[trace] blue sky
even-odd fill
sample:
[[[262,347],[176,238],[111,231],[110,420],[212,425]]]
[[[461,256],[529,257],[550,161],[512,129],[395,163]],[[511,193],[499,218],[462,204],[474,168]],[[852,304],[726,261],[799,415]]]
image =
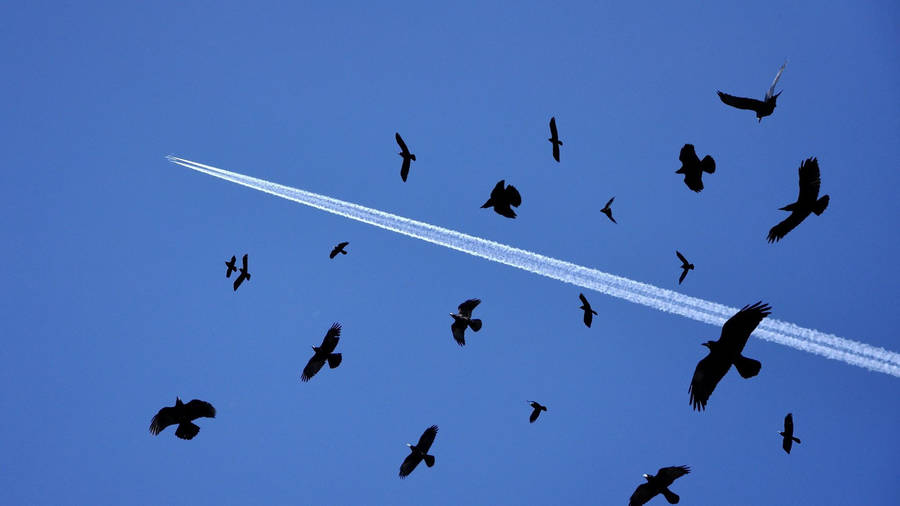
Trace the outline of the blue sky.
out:
[[[733,306],[765,300],[774,317],[897,351],[897,307],[900,128],[896,92],[900,87],[900,10],[894,2],[821,2],[660,5],[502,3],[296,5],[208,2],[189,4],[5,4],[0,6],[4,109],[0,119],[5,159],[1,225],[6,239],[3,333],[0,445],[7,460],[0,473],[0,502],[7,504],[624,504],[645,472],[683,463],[694,470],[673,487],[685,504],[898,504],[896,455],[900,445],[897,379],[754,339],[745,352],[764,364],[758,377],[745,381],[732,372],[718,385],[704,414],[690,410],[687,389],[694,367],[720,329],[593,293],[586,294],[598,313],[590,330],[581,324],[579,289],[280,200],[173,165],[163,157],[172,154],[458,230]],[[772,246],[764,238],[796,196],[798,163],[816,155],[831,205]],[[219,410],[192,442],[146,432],[152,415],[177,397],[206,399]],[[299,373],[333,320],[343,323],[342,365],[301,384]],[[763,121],[719,103],[715,90],[760,98],[787,57],[777,110]],[[718,161],[701,194],[690,192],[676,173],[679,148],[689,142]],[[396,473],[412,442],[432,423],[441,427],[433,449],[438,464],[399,481]],[[485,327],[462,350],[451,340],[449,311],[474,296]],[[515,221],[479,208],[499,178],[517,186],[524,198]],[[249,252],[252,280],[233,294],[222,261]],[[790,410],[803,443],[785,456],[776,433]],[[417,156],[407,183],[400,182],[395,130]],[[560,164],[551,159],[547,123],[555,115],[564,143]],[[698,266],[679,288],[677,248]],[[537,399],[550,409],[532,426],[526,399]],[[327,253],[339,241],[350,241],[349,255],[330,261]],[[611,195],[617,226],[598,212]]]

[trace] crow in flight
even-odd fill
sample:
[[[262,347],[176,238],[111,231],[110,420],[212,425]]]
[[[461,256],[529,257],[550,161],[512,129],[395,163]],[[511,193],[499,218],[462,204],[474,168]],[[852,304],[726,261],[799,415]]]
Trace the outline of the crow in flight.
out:
[[[538,418],[542,410],[543,411],[547,411],[547,407],[542,405],[535,401],[527,401],[533,409],[529,419],[530,423],[534,423]]]
[[[233,289],[235,292],[244,280],[250,280],[251,276],[248,270],[248,254],[244,254],[242,258],[242,266],[239,271],[239,276],[235,280],[233,284]]]
[[[435,464],[435,459],[433,455],[429,455],[428,452],[436,436],[438,429],[438,425],[433,425],[424,431],[416,445],[406,443],[410,450],[410,454],[405,459],[401,465],[399,475],[401,479],[409,475],[424,458],[427,467],[431,467]]]
[[[829,195],[825,195],[820,198],[818,196],[820,188],[820,171],[816,158],[809,158],[801,163],[799,170],[799,194],[796,202],[779,209],[792,212],[786,219],[771,228],[767,237],[768,243],[777,242],[802,222],[812,213],[820,216],[827,207],[830,199]]]
[[[399,133],[395,133],[395,138],[402,151],[398,153],[403,159],[400,175],[403,181],[406,182],[411,162],[416,160],[415,154],[411,154],[405,143]]]
[[[755,111],[759,122],[764,117],[772,114],[776,105],[776,101],[781,92],[774,94],[775,87],[785,68],[786,61],[778,71],[769,89],[766,93],[764,101],[749,98],[737,97],[717,91],[719,97],[723,103],[736,108],[751,110]]]
[[[480,299],[469,299],[462,303],[458,307],[458,314],[452,313],[450,315],[454,320],[451,326],[452,334],[457,343],[461,346],[465,345],[464,333],[467,327],[476,332],[480,330],[482,326],[482,320],[471,318],[472,312],[477,305],[480,304]]]
[[[500,180],[495,186],[491,193],[490,197],[480,208],[486,208],[493,207],[497,213],[508,218],[515,218],[516,214],[510,207],[518,207],[522,201],[521,196],[516,188],[511,185],[507,185],[504,189],[505,180]]]
[[[783,438],[783,448],[786,453],[790,454],[793,442],[800,444],[801,442],[799,439],[793,436],[794,431],[792,414],[788,413],[785,417],[784,422],[784,431],[779,433]]]
[[[678,495],[670,491],[668,488],[676,479],[689,473],[691,468],[684,466],[676,466],[674,467],[667,467],[659,469],[655,476],[646,474],[642,475],[647,481],[647,483],[640,484],[630,498],[629,502],[629,506],[639,506],[645,504],[658,494],[662,493],[666,499],[671,504],[677,504],[681,498]]]
[[[741,354],[751,333],[765,317],[770,314],[771,306],[760,302],[751,305],[745,306],[725,322],[718,341],[708,341],[701,344],[709,348],[709,354],[697,364],[689,389],[690,401],[695,411],[705,410],[708,399],[718,383],[725,375],[733,364],[743,378],[755,377],[761,369],[761,362],[745,357]]]
[[[683,271],[679,279],[679,285],[684,280],[689,270],[693,270],[695,266],[687,261],[687,260],[680,252],[676,250],[676,254],[682,263],[682,267]]]
[[[301,376],[301,381],[307,382],[322,368],[326,361],[332,369],[338,367],[342,361],[342,357],[341,353],[333,353],[339,341],[339,337],[341,332],[341,324],[335,322],[327,332],[320,347],[313,346],[314,354],[309,360],[304,369]]]
[[[610,206],[614,200],[615,198],[616,197],[612,197],[606,204],[602,210],[601,208],[601,212],[605,214],[613,223],[617,223],[615,219],[613,218],[612,213]]]
[[[582,293],[580,293],[579,297],[582,303],[580,307],[584,312],[583,320],[586,326],[590,328],[592,321],[593,315],[599,314],[592,309],[590,304]]]
[[[350,243],[348,242],[341,242],[336,246],[334,247],[329,256],[329,258],[333,259],[339,253],[346,255],[347,253],[348,252],[343,249]]]
[[[151,434],[157,435],[168,426],[178,424],[175,434],[180,439],[189,440],[195,437],[201,428],[191,422],[200,417],[215,418],[216,410],[210,403],[195,399],[185,404],[177,397],[174,407],[164,407],[152,418],[149,430]]]
[[[696,192],[700,192],[704,187],[702,181],[702,172],[706,172],[711,174],[715,172],[715,161],[710,155],[706,155],[702,161],[699,159],[692,144],[685,144],[682,148],[679,155],[679,159],[682,163],[682,167],[675,172],[684,175],[684,181],[688,188]]]
[[[551,137],[547,140],[553,144],[553,157],[558,163],[560,160],[560,152],[559,148],[563,145],[563,142],[559,140],[556,123],[555,121],[555,117],[551,117],[550,124]]]
[[[236,262],[236,256],[232,256],[231,260],[225,262],[226,268],[227,268],[226,273],[226,278],[230,278],[231,273],[237,271]]]

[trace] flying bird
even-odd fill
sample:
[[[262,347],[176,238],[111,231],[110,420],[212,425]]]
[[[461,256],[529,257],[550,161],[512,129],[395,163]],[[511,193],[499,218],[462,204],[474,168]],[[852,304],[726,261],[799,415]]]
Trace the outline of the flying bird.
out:
[[[579,297],[582,303],[580,307],[584,312],[583,320],[586,326],[590,328],[592,321],[593,315],[599,314],[592,309],[590,304],[582,293],[580,292]]]
[[[304,369],[301,375],[301,381],[307,382],[322,368],[326,361],[332,369],[338,367],[342,361],[342,357],[341,353],[333,353],[338,343],[342,327],[340,323],[335,322],[330,328],[323,339],[321,346],[317,347],[313,346],[314,354],[309,360]]]
[[[696,192],[703,190],[702,173],[706,172],[711,174],[715,172],[715,161],[710,155],[706,155],[701,161],[697,155],[693,144],[685,144],[682,148],[679,155],[679,159],[682,163],[682,167],[675,172],[679,174],[684,174],[684,181],[688,188]]]
[[[149,430],[151,434],[157,435],[168,426],[178,424],[175,434],[179,439],[190,440],[198,434],[200,427],[191,422],[196,419],[202,417],[215,418],[216,410],[210,403],[195,399],[185,404],[177,396],[175,406],[161,408],[157,414],[152,418]]]
[[[226,269],[226,278],[230,278],[231,273],[237,271],[236,262],[236,256],[232,256],[232,257],[229,263],[229,261],[225,261]]]
[[[248,270],[248,254],[244,254],[242,258],[242,266],[239,271],[239,276],[235,280],[233,284],[233,290],[236,291],[241,284],[242,284],[244,280],[250,280],[251,276]]]
[[[547,140],[552,143],[553,147],[553,157],[558,163],[560,160],[560,147],[564,143],[559,139],[555,119],[555,117],[551,117],[549,125],[550,127],[551,137]]]
[[[424,431],[416,445],[406,443],[410,450],[410,454],[405,459],[401,465],[399,475],[401,479],[409,475],[424,458],[427,467],[431,467],[435,464],[435,459],[433,455],[429,455],[428,452],[436,436],[438,429],[438,425],[433,425]]]
[[[655,476],[646,474],[643,475],[647,482],[639,485],[630,498],[629,502],[629,506],[639,506],[645,504],[661,492],[670,504],[677,504],[681,497],[669,490],[674,480],[689,473],[691,468],[684,466],[673,466],[659,469]]]
[[[547,411],[547,407],[542,405],[535,401],[527,401],[533,409],[529,419],[530,423],[534,423],[538,418],[542,410],[543,411]]]
[[[801,442],[799,439],[793,436],[794,431],[792,413],[788,413],[784,419],[784,431],[779,433],[783,438],[783,448],[786,453],[790,454],[793,442],[800,444]]]
[[[688,261],[680,252],[676,250],[676,254],[682,263],[682,267],[683,271],[679,279],[679,285],[684,280],[689,270],[694,270],[694,264],[688,262]]]
[[[796,202],[790,204],[779,209],[792,212],[788,217],[770,229],[767,238],[768,243],[777,242],[802,222],[812,213],[820,216],[828,206],[830,199],[829,195],[825,195],[820,198],[818,196],[820,188],[820,171],[816,158],[809,158],[802,162],[799,168],[799,194]]]
[[[521,196],[516,188],[511,185],[506,185],[504,189],[505,180],[500,180],[495,186],[490,195],[490,197],[480,208],[486,208],[493,207],[497,213],[508,218],[515,218],[516,214],[510,207],[518,207],[522,201]]]
[[[612,213],[610,206],[614,200],[615,198],[616,197],[612,197],[606,204],[602,210],[601,208],[601,212],[607,215],[607,216],[613,223],[617,223],[615,219],[613,218]]]
[[[722,102],[730,106],[740,109],[754,110],[759,123],[763,117],[764,117],[772,114],[776,105],[776,101],[781,92],[774,94],[775,87],[785,68],[787,62],[785,62],[778,71],[770,87],[766,93],[764,101],[748,98],[733,96],[717,90],[717,93]]]
[[[771,311],[771,307],[761,302],[745,306],[728,320],[724,324],[718,341],[708,341],[701,344],[709,348],[709,354],[697,364],[689,389],[690,401],[695,411],[705,410],[708,399],[718,383],[733,365],[743,378],[751,378],[759,373],[762,365],[759,361],[745,357],[741,354],[751,333]]]
[[[403,158],[400,175],[404,183],[407,179],[411,162],[416,160],[416,156],[410,152],[399,133],[395,133],[395,138],[401,150],[398,154]]]
[[[329,258],[333,259],[333,258],[337,257],[335,256],[340,253],[346,255],[347,253],[348,252],[343,249],[350,243],[348,242],[342,242],[333,248],[333,249],[330,253]]]
[[[476,332],[480,330],[482,326],[482,320],[471,318],[472,312],[477,305],[481,303],[480,299],[469,299],[462,303],[458,307],[458,313],[449,313],[454,320],[451,326],[452,334],[457,343],[461,346],[465,345],[464,333],[467,327]]]

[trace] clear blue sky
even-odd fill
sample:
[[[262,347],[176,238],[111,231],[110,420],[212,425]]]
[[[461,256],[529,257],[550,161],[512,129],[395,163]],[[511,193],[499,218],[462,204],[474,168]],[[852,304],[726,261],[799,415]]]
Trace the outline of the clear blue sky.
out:
[[[575,5],[455,3],[252,4],[5,3],[0,9],[3,175],[3,321],[0,503],[22,504],[624,504],[645,473],[684,463],[694,470],[673,487],[685,504],[900,504],[898,379],[754,339],[745,352],[764,364],[758,377],[745,381],[732,372],[719,384],[704,414],[690,410],[687,388],[705,340],[717,337],[720,329],[588,292],[598,314],[590,330],[581,323],[577,288],[306,208],[175,166],[163,158],[169,153],[407,216],[734,306],[765,300],[778,318],[897,351],[900,172],[900,10],[895,2],[839,2]],[[797,166],[816,155],[831,205],[772,246],[764,238],[797,194]],[[219,410],[191,442],[147,433],[151,416],[177,397],[207,399]],[[333,320],[343,323],[343,364],[302,385],[299,372]],[[715,90],[760,98],[787,57],[776,113],[762,121],[719,102]],[[676,173],[679,148],[688,141],[718,162],[701,195],[689,191]],[[462,350],[451,340],[449,311],[474,296],[485,327]],[[407,448],[432,423],[441,428],[433,449],[438,464],[397,479]],[[515,221],[479,208],[499,178],[518,186],[524,201]],[[249,252],[252,280],[233,293],[222,261]],[[790,410],[803,443],[785,456],[776,433]],[[418,156],[406,183],[400,182],[395,130]],[[551,159],[547,121],[555,115],[564,144],[561,164]],[[677,248],[698,266],[679,289]],[[532,426],[526,399],[537,399],[550,409]],[[327,252],[339,241],[350,241],[349,255],[330,261]],[[612,195],[617,226],[598,212]]]

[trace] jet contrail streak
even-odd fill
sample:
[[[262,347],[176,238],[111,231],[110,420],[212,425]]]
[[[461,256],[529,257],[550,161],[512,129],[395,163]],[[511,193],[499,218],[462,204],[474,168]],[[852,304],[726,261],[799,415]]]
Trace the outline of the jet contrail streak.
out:
[[[169,155],[170,161],[188,168],[289,200],[391,231],[592,290],[713,325],[720,326],[735,313],[738,309],[625,278],[448,229],[306,191],[259,179]],[[900,378],[900,354],[884,349],[771,318],[765,318],[752,335],[759,338]]]

